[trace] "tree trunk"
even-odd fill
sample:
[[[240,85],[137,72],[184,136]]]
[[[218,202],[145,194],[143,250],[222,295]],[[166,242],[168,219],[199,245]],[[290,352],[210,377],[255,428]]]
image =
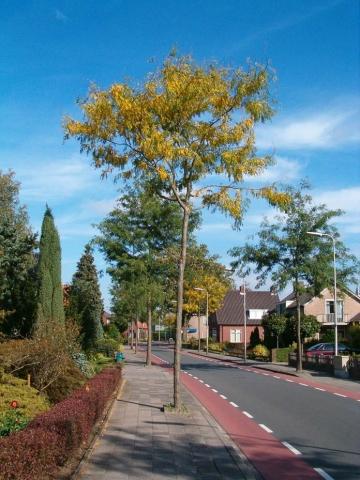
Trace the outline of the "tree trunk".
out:
[[[138,347],[138,317],[136,317],[135,328],[135,354],[137,353]]]
[[[181,246],[181,250],[179,262],[179,270],[177,286],[177,305],[176,328],[176,337],[174,353],[174,397],[173,401],[175,410],[179,409],[181,405],[180,382],[181,358],[181,347],[182,337],[181,333],[182,327],[183,297],[184,270],[185,270],[188,233],[189,216],[190,212],[186,207],[183,211],[182,233]]]
[[[276,338],[276,348],[279,349],[279,335],[277,335]]]
[[[152,351],[151,346],[152,348],[152,317],[151,302],[149,298],[147,305],[147,322],[148,328],[147,349],[146,366],[151,366],[152,364],[151,359]]]
[[[135,322],[131,321],[131,350],[135,349],[134,348],[134,323]]]
[[[200,306],[199,304],[198,315],[198,350],[199,354],[201,350],[201,343],[200,326]]]
[[[297,366],[296,371],[301,372],[302,370],[302,354],[301,333],[301,316],[300,299],[298,294],[296,294],[296,299],[297,319]]]

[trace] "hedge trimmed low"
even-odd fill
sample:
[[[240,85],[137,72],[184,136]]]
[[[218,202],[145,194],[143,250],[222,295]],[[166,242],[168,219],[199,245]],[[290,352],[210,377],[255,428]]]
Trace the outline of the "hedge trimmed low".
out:
[[[72,393],[69,397],[57,404],[48,411],[37,416],[24,430],[0,439],[0,480],[44,480],[52,477],[58,467],[62,466],[81,446],[85,445],[96,422],[102,416],[105,407],[119,383],[121,375],[121,368],[113,367],[104,370],[90,380],[82,387]]]

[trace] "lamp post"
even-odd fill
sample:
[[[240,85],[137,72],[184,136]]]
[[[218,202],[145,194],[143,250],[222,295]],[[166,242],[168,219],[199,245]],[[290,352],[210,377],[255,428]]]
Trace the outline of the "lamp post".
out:
[[[313,232],[308,230],[307,234],[309,235],[321,237],[327,237],[331,239],[333,244],[333,275],[334,281],[333,279],[334,285],[334,312],[335,320],[334,324],[335,334],[335,356],[339,355],[338,354],[338,340],[337,307],[337,286],[336,263],[336,257],[335,238],[333,235],[316,231]]]
[[[243,306],[244,324],[244,363],[248,362],[247,361],[247,327],[246,308],[246,287],[245,280],[244,278],[243,285],[243,292],[240,292],[240,296],[241,294],[244,298]]]
[[[206,354],[208,354],[209,332],[208,316],[209,304],[209,295],[207,290],[203,288],[197,287],[195,287],[194,290],[201,291],[205,292],[206,294]]]

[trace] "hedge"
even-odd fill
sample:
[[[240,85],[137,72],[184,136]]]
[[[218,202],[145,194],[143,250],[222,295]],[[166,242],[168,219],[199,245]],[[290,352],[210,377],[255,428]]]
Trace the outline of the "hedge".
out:
[[[90,380],[83,386],[48,411],[37,416],[24,430],[0,439],[0,480],[43,480],[53,477],[58,467],[63,466],[81,446],[85,445],[96,422],[102,416],[105,407],[119,383],[121,375],[121,368],[113,367],[104,370]]]

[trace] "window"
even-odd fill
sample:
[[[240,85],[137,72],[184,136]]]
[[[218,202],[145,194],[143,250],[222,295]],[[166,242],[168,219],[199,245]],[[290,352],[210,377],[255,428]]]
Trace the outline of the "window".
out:
[[[266,314],[268,310],[262,309],[250,309],[248,312],[248,318],[250,319],[257,320],[261,320],[264,315],[265,314]]]
[[[239,329],[231,329],[230,332],[230,343],[241,343],[241,330]]]
[[[326,300],[325,306],[326,310],[326,314],[330,321],[334,321],[334,313],[335,315],[334,308],[334,300]],[[343,317],[343,301],[341,300],[337,300],[337,319],[342,321]]]

